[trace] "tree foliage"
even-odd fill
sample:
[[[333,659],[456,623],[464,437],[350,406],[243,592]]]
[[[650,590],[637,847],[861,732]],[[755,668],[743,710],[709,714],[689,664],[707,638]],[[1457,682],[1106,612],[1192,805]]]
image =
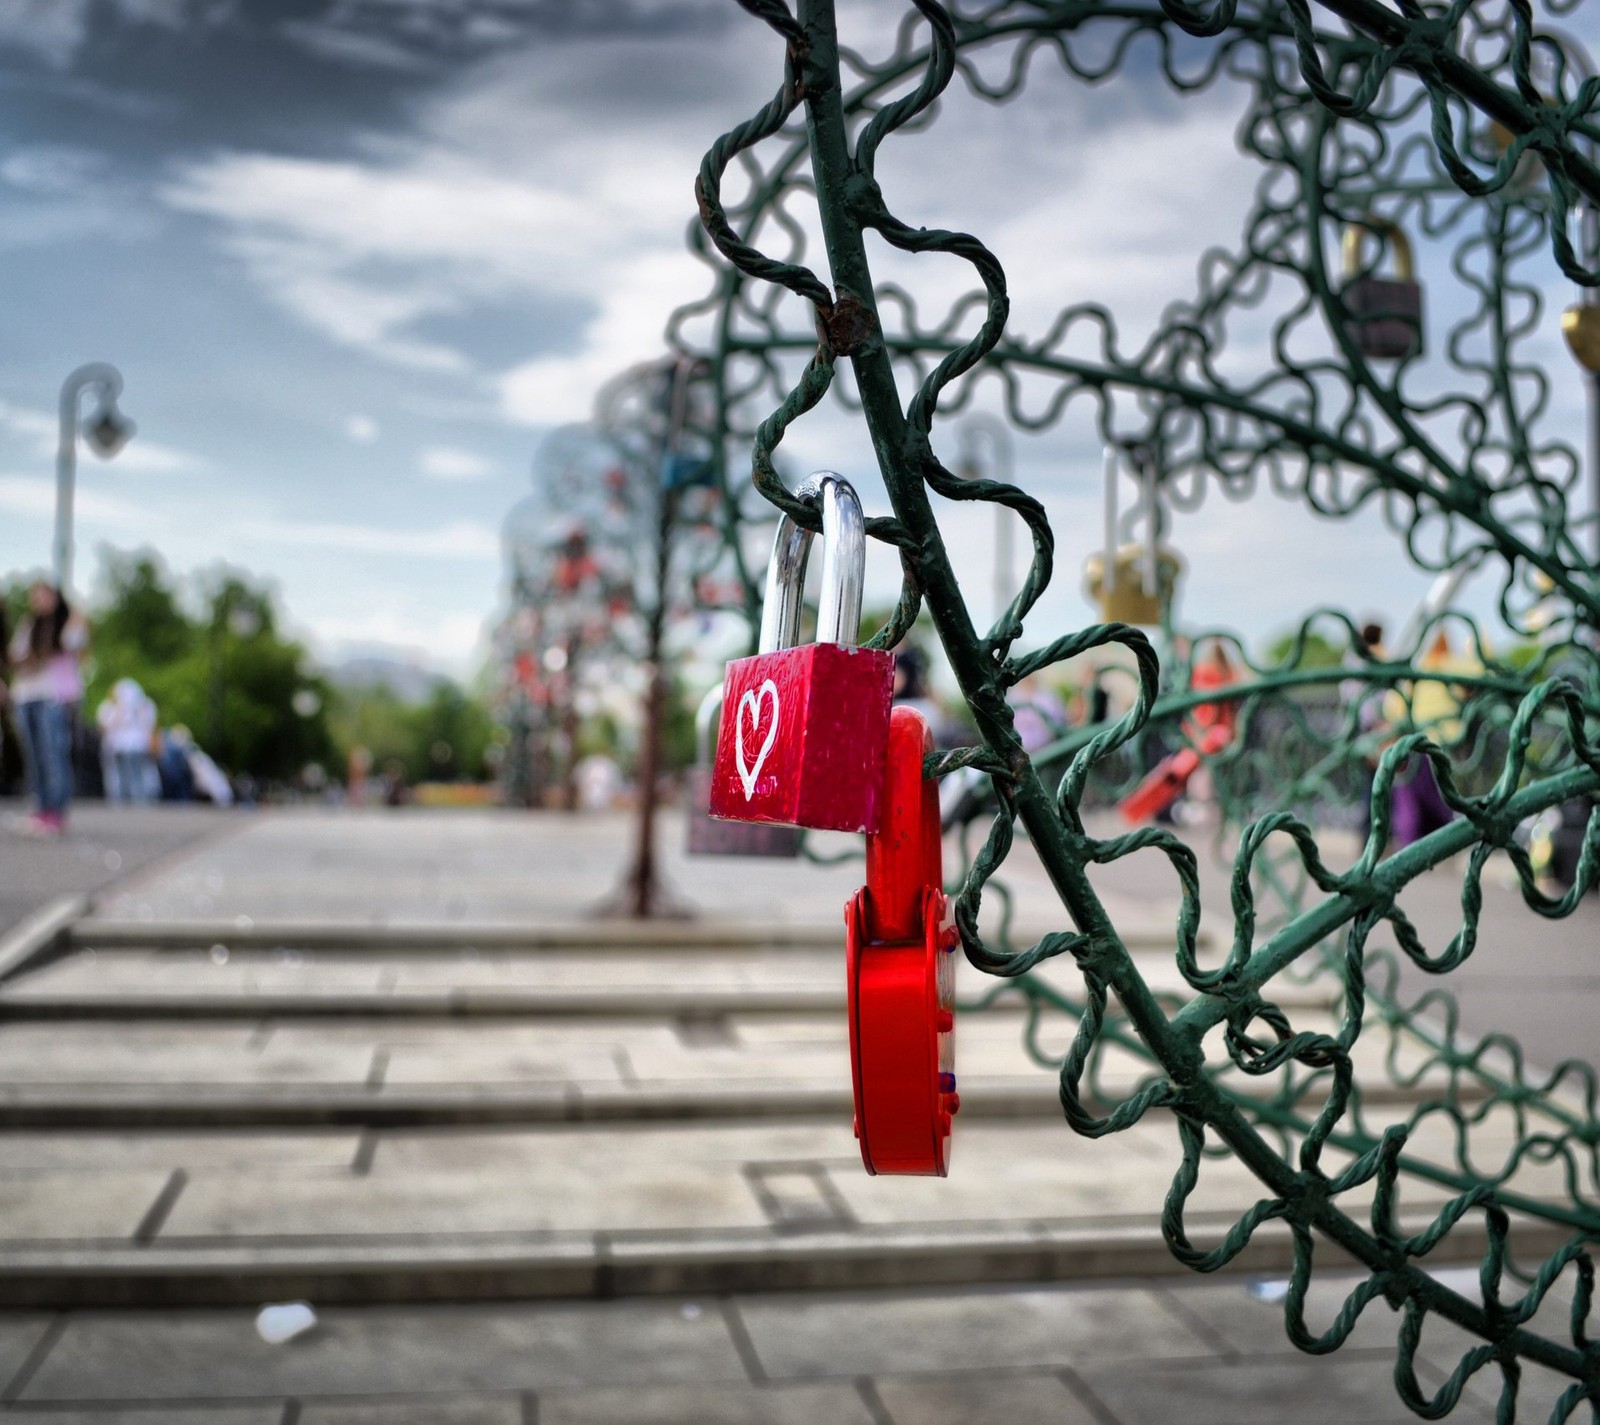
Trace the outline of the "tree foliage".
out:
[[[480,780],[488,773],[488,754],[497,737],[494,722],[482,702],[453,683],[440,678],[423,702],[406,702],[388,685],[341,690],[335,695],[328,720],[334,741],[347,754],[351,748],[362,746],[371,754],[373,770],[381,771],[392,763],[400,764],[406,782]]]
[[[153,552],[104,551],[100,591],[90,606],[92,641],[84,705],[90,716],[121,677],[135,678],[155,702],[162,727],[184,725],[226,770],[265,781],[291,780],[312,762],[326,763],[336,756],[325,713],[330,691],[302,645],[280,634],[273,593],[250,575],[223,566],[197,577],[190,592],[195,613],[186,608],[182,590]]]

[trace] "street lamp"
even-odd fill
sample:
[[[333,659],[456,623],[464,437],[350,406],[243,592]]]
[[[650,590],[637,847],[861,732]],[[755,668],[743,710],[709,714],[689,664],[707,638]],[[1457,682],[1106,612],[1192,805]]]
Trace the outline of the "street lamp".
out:
[[[101,459],[113,458],[134,434],[136,426],[117,409],[116,401],[123,388],[122,375],[108,363],[89,363],[73,371],[63,384],[60,397],[60,429],[57,462],[57,489],[54,562],[55,583],[65,596],[71,582],[73,547],[73,511],[80,396],[89,389],[97,392],[98,406],[80,429],[91,450]]]

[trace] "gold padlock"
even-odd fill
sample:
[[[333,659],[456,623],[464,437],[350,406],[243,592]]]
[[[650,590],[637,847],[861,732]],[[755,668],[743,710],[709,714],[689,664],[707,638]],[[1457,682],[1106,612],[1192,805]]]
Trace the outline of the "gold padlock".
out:
[[[1171,606],[1183,566],[1181,558],[1169,549],[1157,549],[1154,589],[1147,589],[1146,580],[1148,550],[1143,544],[1125,544],[1118,549],[1109,588],[1105,586],[1104,573],[1105,560],[1102,552],[1090,555],[1085,564],[1085,586],[1088,596],[1099,604],[1101,621],[1160,627],[1166,609]]]
[[[1569,349],[1580,365],[1590,372],[1600,373],[1600,303],[1579,302],[1566,308],[1561,316],[1562,331]]]
[[[1342,265],[1345,282],[1340,295],[1350,315],[1345,326],[1358,350],[1372,359],[1403,360],[1420,355],[1423,346],[1422,289],[1415,279],[1411,246],[1403,230],[1389,219],[1368,215],[1345,225],[1342,240]],[[1362,251],[1367,235],[1374,235],[1393,260],[1394,275],[1391,279],[1362,273]]]

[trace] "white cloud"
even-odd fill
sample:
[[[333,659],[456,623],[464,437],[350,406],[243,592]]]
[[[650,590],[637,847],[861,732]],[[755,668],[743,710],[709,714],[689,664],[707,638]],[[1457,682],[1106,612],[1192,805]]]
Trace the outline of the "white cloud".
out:
[[[407,330],[424,318],[451,315],[509,294],[561,294],[582,283],[580,270],[625,224],[609,220],[603,206],[533,180],[499,175],[472,159],[423,145],[396,162],[336,162],[258,154],[225,154],[186,169],[162,194],[173,207],[224,221],[230,229],[226,242],[276,303],[332,340],[397,364],[443,371],[465,370],[470,363],[462,351]]]
[[[383,654],[430,666],[444,666],[457,676],[467,675],[482,656],[486,615],[403,610],[390,606],[350,615],[334,614],[317,619],[313,633],[318,647],[334,658]]]
[[[266,519],[242,522],[232,526],[232,533],[240,539],[268,544],[318,548],[345,552],[438,560],[499,560],[500,542],[497,532],[481,522],[463,520],[432,530],[404,530],[357,524]]]
[[[357,444],[372,444],[379,438],[380,430],[377,422],[370,416],[358,412],[349,416],[345,424],[345,433],[348,439]]]
[[[123,471],[159,474],[189,473],[205,469],[206,462],[201,457],[172,446],[150,441],[136,434],[108,463]],[[55,459],[59,442],[59,417],[54,414],[0,400],[0,428],[11,433],[27,444],[37,456]],[[80,450],[80,467],[84,464]]]
[[[702,37],[542,43],[472,66],[421,111],[415,136],[368,146],[367,156],[334,160],[228,150],[178,166],[157,196],[170,207],[220,223],[224,243],[273,302],[335,343],[395,364],[444,373],[472,374],[476,364],[457,338],[438,338],[422,328],[432,318],[468,327],[473,314],[518,301],[568,314],[590,306],[597,314],[579,331],[572,316],[529,321],[528,353],[560,350],[584,372],[579,413],[586,412],[597,378],[658,352],[665,313],[704,287],[704,270],[684,249],[683,234],[693,211],[692,180],[705,145],[730,115],[766,98],[767,81],[740,63],[747,45],[763,46],[760,26],[735,27],[733,45],[709,51]],[[653,109],[627,93],[600,104],[629,73],[648,74],[662,91]],[[619,287],[649,300],[627,320]],[[641,294],[640,268],[651,273],[651,288]]]
[[[495,473],[496,468],[493,462],[473,452],[452,447],[437,446],[424,449],[419,456],[419,471],[428,478],[445,482],[461,482],[482,479]]]
[[[87,33],[90,6],[88,0],[16,0],[11,4],[0,7],[0,43],[27,50],[55,68],[65,69],[76,54]]]
[[[74,513],[78,520],[91,519],[125,527],[132,531],[146,531],[160,524],[145,507],[128,500],[80,486],[74,490]],[[0,475],[0,508],[17,515],[54,519],[57,488],[53,479],[22,475]]]
[[[66,144],[37,144],[13,147],[0,162],[0,180],[22,192],[51,197],[80,195],[98,186],[106,168],[106,156],[93,150]]]
[[[588,419],[597,393],[606,380],[636,362],[662,353],[661,336],[672,310],[694,292],[685,282],[696,265],[674,252],[641,255],[611,269],[597,317],[587,326],[585,346],[580,353],[545,356],[515,366],[499,378],[502,411],[513,422],[536,426]]]

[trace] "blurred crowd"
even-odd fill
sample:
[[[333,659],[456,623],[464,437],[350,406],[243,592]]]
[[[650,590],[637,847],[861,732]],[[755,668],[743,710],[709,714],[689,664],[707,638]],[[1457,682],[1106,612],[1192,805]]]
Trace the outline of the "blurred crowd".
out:
[[[13,630],[6,631],[4,609],[0,614],[0,752],[7,738],[18,740],[33,812],[24,829],[43,836],[64,834],[73,796],[102,796],[108,801],[133,804],[206,801],[219,805],[232,805],[236,792],[227,777],[182,725],[162,727],[157,705],[133,678],[120,679],[90,718],[85,716],[83,665],[91,643],[88,622],[53,584],[40,579],[29,586],[26,611]]]

